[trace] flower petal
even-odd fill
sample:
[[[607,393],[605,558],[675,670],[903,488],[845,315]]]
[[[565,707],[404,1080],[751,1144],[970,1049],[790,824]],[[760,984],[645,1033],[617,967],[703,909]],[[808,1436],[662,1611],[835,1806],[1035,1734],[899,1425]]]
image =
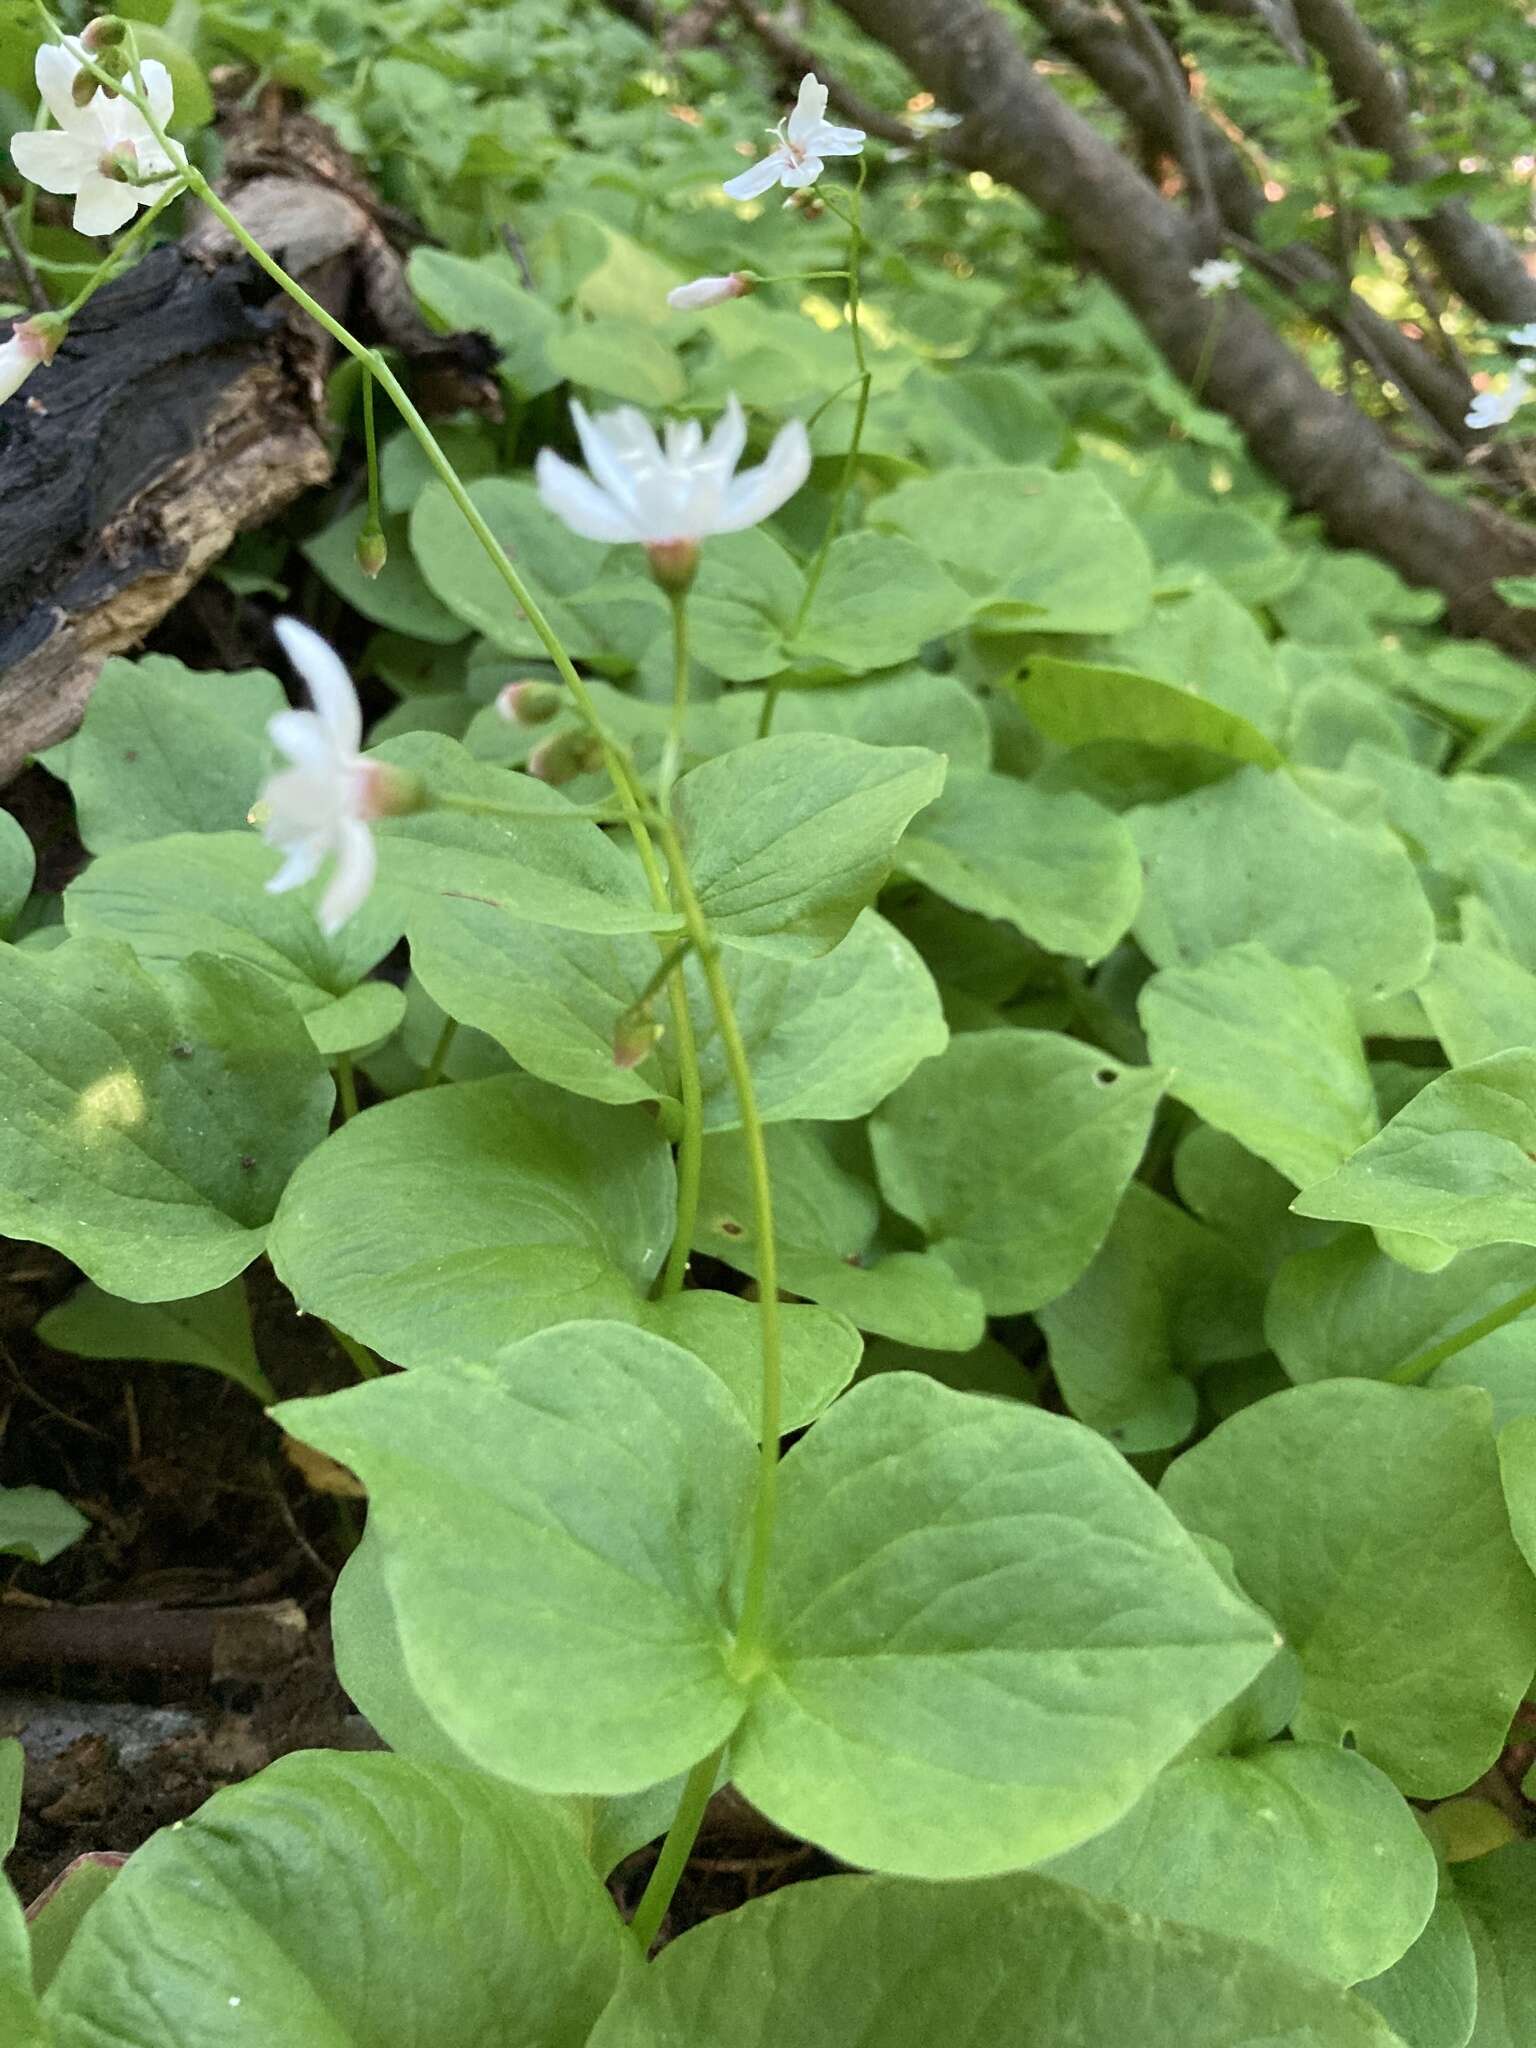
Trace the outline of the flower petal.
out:
[[[543,449],[536,458],[535,473],[541,503],[581,538],[611,543],[632,542],[645,537],[627,509],[599,487],[590,477],[549,449]]]
[[[821,159],[813,155],[808,155],[799,164],[787,166],[782,172],[780,181],[787,190],[794,190],[811,186],[819,179],[825,167]]]
[[[789,168],[790,160],[784,152],[775,149],[738,176],[724,183],[723,190],[731,198],[742,201],[757,197],[778,183],[782,174]]]
[[[824,123],[828,99],[828,89],[816,77],[814,73],[807,73],[801,82],[796,104],[786,123],[786,132],[791,142],[802,148],[806,145],[813,131]]]
[[[592,419],[578,400],[572,400],[569,409],[587,465],[598,486],[636,524],[643,480],[661,469],[663,458],[656,434],[643,413],[633,406],[621,406]]]
[[[361,908],[372,888],[377,869],[377,852],[373,836],[367,825],[350,820],[342,829],[336,848],[336,866],[319,906],[318,919],[321,929],[327,936],[332,936]]]
[[[38,91],[49,112],[61,129],[70,130],[93,126],[94,99],[84,108],[75,107],[72,95],[74,80],[81,68],[78,53],[70,48],[67,40],[63,44],[44,43],[37,50],[34,67],[34,74]]]
[[[807,147],[814,153],[822,157],[856,155],[861,153],[866,139],[865,132],[854,128],[846,128],[823,122],[808,140]]]
[[[137,188],[100,176],[100,172],[93,172],[81,181],[72,219],[76,232],[92,236],[110,235],[126,224],[138,210],[141,201]]]
[[[763,463],[737,476],[726,491],[722,509],[713,529],[716,533],[734,532],[753,526],[777,511],[805,482],[811,467],[811,451],[806,427],[799,419],[788,422],[776,437]]]
[[[18,133],[11,138],[10,149],[15,168],[30,182],[53,194],[72,194],[79,190],[84,180],[96,174],[101,152],[98,145],[77,135],[56,130]]]
[[[156,123],[163,129],[169,125],[174,109],[174,90],[172,78],[166,66],[157,60],[145,60],[141,68],[147,102]]]
[[[320,635],[293,617],[278,617],[273,628],[286,656],[304,682],[319,716],[338,750],[351,756],[357,752],[362,736],[362,717],[353,682],[339,656]]]
[[[705,453],[708,467],[717,477],[722,489],[728,486],[746,445],[747,421],[735,393],[728,394],[725,410],[709,438]]]
[[[328,848],[328,840],[319,838],[291,847],[279,871],[265,883],[266,893],[279,894],[307,884],[318,874]]]
[[[272,745],[293,765],[318,775],[342,771],[349,763],[339,751],[329,727],[314,711],[289,709],[275,715],[268,721],[267,732]]]

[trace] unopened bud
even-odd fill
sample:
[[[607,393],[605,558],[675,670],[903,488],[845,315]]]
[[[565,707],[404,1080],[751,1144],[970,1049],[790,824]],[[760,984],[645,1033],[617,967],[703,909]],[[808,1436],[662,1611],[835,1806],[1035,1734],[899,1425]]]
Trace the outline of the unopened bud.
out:
[[[813,188],[801,188],[791,193],[784,203],[785,210],[795,210],[811,221],[820,219],[826,211],[824,204]]]
[[[99,88],[101,82],[89,71],[83,68],[76,72],[71,84],[71,99],[76,108],[84,108],[91,102]]]
[[[81,48],[93,55],[121,44],[126,36],[126,23],[116,16],[104,15],[95,18],[87,25],[80,37]]]
[[[726,276],[705,276],[673,289],[667,293],[667,304],[675,310],[687,311],[707,309],[750,293],[756,288],[757,277],[751,272],[734,272]]]
[[[521,679],[505,685],[495,698],[495,706],[500,716],[508,722],[523,727],[534,727],[546,723],[558,714],[565,702],[564,694],[556,684],[534,679]]]
[[[359,813],[365,819],[372,820],[409,815],[429,807],[431,800],[427,786],[419,776],[385,762],[364,760],[357,771],[361,779]]]
[[[646,551],[652,577],[661,588],[673,596],[681,596],[689,590],[696,576],[699,560],[699,547],[691,538],[647,544]]]
[[[138,158],[135,143],[125,139],[116,143],[99,160],[97,168],[102,177],[112,182],[129,182],[136,179],[138,174]]]
[[[15,325],[12,331],[12,339],[23,354],[38,363],[50,363],[68,332],[68,321],[62,316],[51,311],[34,315]]]
[[[371,581],[380,574],[388,559],[388,549],[384,534],[378,525],[369,523],[358,535],[355,552],[357,564],[362,574]]]
[[[582,731],[572,729],[556,734],[534,749],[527,763],[528,775],[552,785],[559,785],[582,773],[593,772],[602,766],[603,758],[601,746],[592,736]]]
[[[636,1067],[655,1050],[663,1035],[663,1026],[652,1017],[646,1004],[638,1004],[623,1013],[615,1026],[612,1044],[614,1066],[626,1070]]]

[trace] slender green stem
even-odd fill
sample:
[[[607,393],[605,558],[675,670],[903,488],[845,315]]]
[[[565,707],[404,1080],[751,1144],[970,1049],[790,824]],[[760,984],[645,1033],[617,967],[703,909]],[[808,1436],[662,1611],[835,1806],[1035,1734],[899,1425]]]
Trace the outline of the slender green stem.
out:
[[[609,804],[558,807],[546,806],[520,806],[489,799],[482,799],[433,788],[430,794],[430,808],[455,810],[469,815],[480,815],[529,823],[567,823],[574,819],[592,820],[602,823],[620,822],[626,814]]]
[[[326,1322],[325,1326],[331,1336],[353,1365],[361,1379],[366,1380],[382,1377],[382,1369],[378,1361],[366,1347],[333,1324]]]
[[[1425,1348],[1391,1370],[1383,1376],[1390,1384],[1407,1385],[1419,1384],[1444,1362],[1536,1307],[1536,1285],[1517,1294],[1451,1335]]]
[[[1480,769],[1512,742],[1536,714],[1536,692],[1521,699],[1512,709],[1495,720],[1468,744],[1457,761],[1453,773],[1458,775]]]
[[[459,1028],[459,1020],[451,1016],[446,1016],[419,1086],[425,1090],[434,1087],[442,1081],[446,1062]]]
[[[338,1094],[344,1121],[349,1121],[358,1114],[359,1108],[353,1064],[350,1053],[343,1052],[338,1056],[336,1066],[336,1079]]]
[[[142,212],[115,244],[107,256],[91,273],[84,284],[66,306],[60,309],[62,318],[71,319],[78,313],[99,287],[123,267],[123,258],[134,245],[143,238],[160,214],[181,197],[187,188],[184,183],[177,183]]]
[[[669,820],[662,823],[660,834],[680,907],[700,961],[727,1066],[737,1098],[753,1196],[754,1230],[757,1244],[762,1380],[759,1466],[742,1609],[737,1631],[737,1665],[742,1675],[749,1675],[760,1658],[762,1623],[778,1497],[778,1469],[782,1411],[782,1342],[772,1190],[764,1134],[749,1060],[716,942],[692,884],[675,829]]]
[[[1215,301],[1201,346],[1201,350],[1189,387],[1191,398],[1195,403],[1199,402],[1225,319],[1226,310],[1225,297],[1221,296]]]
[[[379,467],[376,441],[374,407],[374,381],[371,371],[365,369],[363,375],[363,418],[366,456],[369,511],[367,525],[369,529],[382,532]]]
[[[724,1752],[723,1744],[694,1766],[687,1777],[676,1813],[630,1926],[642,1954],[649,1953],[685,1869],[716,1782]]]
[[[699,1206],[702,1165],[703,1100],[696,1039],[688,1003],[686,979],[679,958],[667,977],[674,1035],[677,1043],[679,1088],[682,1118],[676,1157],[677,1187],[676,1226],[659,1289],[663,1298],[680,1292],[686,1277]],[[661,801],[667,803],[671,782],[681,765],[690,678],[686,592],[669,592],[674,640],[674,691]]]

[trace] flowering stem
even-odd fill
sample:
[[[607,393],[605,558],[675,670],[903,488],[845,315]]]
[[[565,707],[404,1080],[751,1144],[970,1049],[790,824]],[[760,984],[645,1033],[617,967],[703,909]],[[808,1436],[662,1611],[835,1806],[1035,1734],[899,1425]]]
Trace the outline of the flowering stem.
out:
[[[442,1081],[447,1058],[459,1028],[459,1020],[447,1015],[419,1085],[423,1089],[430,1089]]]
[[[471,815],[482,815],[532,823],[564,823],[576,819],[610,823],[622,821],[627,814],[608,803],[584,806],[569,805],[562,809],[526,807],[444,791],[432,790],[429,797],[429,809],[445,808]]]
[[[659,1290],[663,1298],[681,1292],[687,1271],[698,1212],[702,1165],[703,1105],[696,1036],[688,1003],[686,979],[678,956],[666,977],[676,1046],[682,1122],[676,1156],[677,1203],[675,1231]],[[670,784],[681,763],[690,674],[685,590],[669,592],[674,644],[674,692],[661,801],[669,801]]]
[[[1216,346],[1224,323],[1226,309],[1225,296],[1216,299],[1202,343],[1200,353],[1189,387],[1192,400],[1198,404],[1214,355]]]
[[[382,534],[379,467],[376,442],[374,408],[374,379],[371,371],[365,367],[363,373],[363,390],[362,395],[364,434],[366,454],[369,510],[365,530]]]
[[[186,188],[185,184],[177,183],[144,210],[116,243],[106,257],[91,273],[82,287],[59,313],[64,320],[72,319],[98,289],[122,268],[124,256],[137,241],[141,240],[160,214],[181,197]]]
[[[337,1057],[336,1074],[337,1089],[344,1122],[357,1116],[359,1108],[353,1064],[349,1053],[343,1052]]]
[[[630,1925],[642,1955],[649,1953],[687,1864],[719,1772],[725,1748],[723,1744],[694,1766],[688,1775],[676,1814]]]
[[[759,1465],[743,1603],[737,1631],[735,1660],[740,1677],[748,1675],[760,1665],[762,1624],[777,1503],[779,1447],[782,1410],[782,1343],[772,1191],[763,1130],[749,1060],[715,939],[692,883],[674,825],[666,818],[659,831],[684,921],[700,962],[738,1106],[751,1183],[758,1260],[759,1316],[762,1362]]]
[[[1536,1306],[1536,1286],[1515,1295],[1460,1330],[1415,1354],[1383,1375],[1387,1383],[1398,1385],[1418,1385],[1448,1359],[1512,1322]]]

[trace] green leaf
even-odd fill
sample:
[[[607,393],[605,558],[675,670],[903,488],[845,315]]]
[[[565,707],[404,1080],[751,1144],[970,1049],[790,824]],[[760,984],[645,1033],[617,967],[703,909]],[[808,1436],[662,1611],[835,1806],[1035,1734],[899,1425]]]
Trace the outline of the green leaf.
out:
[[[277,678],[262,670],[199,673],[168,657],[153,655],[134,660],[113,656],[104,665],[86,707],[81,727],[69,744],[64,773],[74,799],[82,840],[96,854],[174,833],[232,831],[243,826],[272,756],[265,725],[287,702]]]
[[[650,1334],[608,1323],[571,1322],[510,1347],[495,1365],[399,1375],[273,1411],[280,1425],[354,1469],[370,1489],[370,1517],[383,1537],[383,1572],[410,1681],[431,1718],[480,1768],[546,1792],[634,1792],[694,1763],[730,1735],[745,1702],[727,1667],[728,1623],[723,1601],[752,1489],[757,1446],[737,1404],[693,1354]]]
[[[789,665],[788,637],[803,594],[804,578],[786,548],[759,529],[713,539],[703,551],[699,572],[688,600],[689,643],[697,660],[724,680],[745,683],[776,675]]]
[[[842,536],[833,543],[805,620],[786,645],[791,657],[830,660],[859,676],[910,659],[928,642],[963,625],[973,609],[973,601],[923,547],[895,535],[864,531]]]
[[[1424,1263],[1432,1266],[1434,1246],[1445,1253],[1498,1243],[1536,1244],[1536,1050],[1499,1053],[1435,1078],[1369,1142],[1332,1175],[1306,1188],[1294,1204],[1299,1214],[1367,1224],[1378,1230],[1402,1234],[1427,1246]]]
[[[1378,1127],[1376,1096],[1346,990],[1329,970],[1286,964],[1257,942],[1216,951],[1197,967],[1166,969],[1150,978],[1137,1004],[1152,1062],[1170,1069],[1169,1092],[1302,1187],[1326,1175],[1374,1135]]]
[[[1158,1070],[1124,1066],[1092,1048],[1053,1033],[1000,1029],[964,1033],[893,1095],[870,1122],[871,1139],[882,1192],[892,1208],[916,1225],[963,1282],[979,1291],[992,1314],[1024,1313],[1058,1297],[1080,1277],[1108,1231],[1117,1205],[1143,1151],[1165,1078]]]
[[[1357,997],[1381,997],[1418,985],[1429,965],[1435,938],[1433,914],[1406,851],[1388,830],[1347,823],[1307,796],[1290,778],[1251,767],[1161,806],[1137,809],[1128,819],[1145,864],[1146,887],[1135,936],[1157,966],[1198,966],[1222,948],[1254,939],[1292,965],[1328,967]]]
[[[360,997],[362,978],[397,944],[405,921],[387,895],[374,894],[334,937],[326,937],[316,920],[315,903],[323,884],[274,896],[266,889],[278,866],[275,854],[249,832],[186,834],[121,847],[93,861],[64,895],[65,919],[72,932],[126,940],[142,964],[154,971],[183,963],[195,953],[243,963],[275,981],[306,1021],[319,1048],[327,1054],[354,1049],[388,1033],[403,1014],[399,991]]]
[[[1171,1467],[1162,1484],[1165,1497],[1191,1528],[1228,1546],[1242,1586],[1274,1616],[1301,1659],[1305,1685],[1292,1730],[1299,1739],[1353,1744],[1411,1796],[1437,1798],[1463,1790],[1495,1761],[1536,1664],[1536,1589],[1512,1541],[1500,1491],[1487,1397],[1467,1389],[1430,1391],[1340,1380],[1284,1390],[1231,1417]]]
[[[809,732],[833,734],[878,745],[924,747],[947,757],[952,773],[986,770],[991,760],[992,738],[987,714],[977,697],[956,678],[911,665],[862,682],[843,683],[834,689],[787,689],[777,703],[773,727],[775,733]],[[765,697],[762,691],[742,690],[729,693],[708,710],[733,745],[742,745],[757,736]]]
[[[657,1051],[631,1069],[614,1065],[614,1028],[647,988],[659,962],[655,944],[641,936],[580,934],[533,925],[483,903],[446,897],[418,927],[413,963],[426,989],[447,1012],[495,1037],[520,1065],[541,1078],[601,1101],[630,1102],[677,1096],[676,1048],[666,996],[652,1006],[666,1033]],[[948,1036],[936,987],[916,950],[874,911],[865,911],[834,950],[814,959],[784,960],[732,950],[723,962],[764,1120],[853,1118],[867,1113],[924,1059],[942,1051]],[[736,1128],[740,1113],[700,968],[692,956],[683,967],[697,1047],[705,1129]]]
[[[15,1845],[19,1830],[25,1768],[25,1754],[18,1739],[7,1737],[0,1740],[0,1864],[7,1859]]]
[[[0,1128],[0,1230],[62,1250],[100,1285],[131,1300],[161,1300],[207,1291],[234,1277],[264,1248],[269,1220],[293,1166],[323,1137],[333,1104],[333,1087],[295,1009],[269,978],[240,963],[198,956],[153,978],[116,941],[76,940],[43,954],[0,947],[0,1096],[12,1106]]]
[[[1498,1439],[1499,1463],[1513,1535],[1532,1571],[1536,1574],[1536,1413],[1527,1412],[1514,1420],[1503,1430]]]
[[[856,1385],[799,1444],[784,1465],[766,1628],[768,1663],[731,1756],[738,1788],[776,1822],[854,1863],[915,1875],[955,1879],[1020,1867],[1086,1839],[1122,1814],[1197,1730],[1271,1659],[1277,1642],[1269,1622],[1230,1592],[1155,1496],[1102,1437],[1034,1407],[956,1393],[918,1375],[891,1372]]]
[[[674,1175],[669,1151],[654,1121],[641,1110],[599,1107],[521,1076],[445,1086],[378,1105],[343,1126],[295,1173],[274,1222],[270,1250],[274,1265],[302,1307],[329,1320],[398,1363],[414,1366],[470,1363],[491,1357],[510,1339],[577,1315],[627,1315],[659,1269],[674,1226]]]
[[[1148,609],[1152,585],[1152,562],[1138,533],[1098,479],[1085,472],[985,465],[950,469],[900,486],[870,507],[870,522],[904,533],[949,567],[980,607],[977,624],[985,630],[1015,632],[1111,633],[1136,623]]]
[[[30,840],[18,820],[10,812],[0,811],[0,939],[6,935],[25,904],[32,888],[35,875],[35,857]]]
[[[1173,1157],[1173,1181],[1180,1200],[1232,1246],[1255,1272],[1268,1279],[1288,1255],[1332,1239],[1335,1227],[1303,1218],[1290,1211],[1295,1187],[1278,1172],[1212,1126],[1199,1123],[1180,1140]]]
[[[506,653],[542,658],[546,652],[492,561],[471,532],[445,484],[436,481],[420,494],[409,518],[409,547],[430,590],[452,616],[482,632]],[[535,486],[526,479],[491,477],[469,485],[469,495],[525,581],[530,583],[554,630],[573,656],[582,657],[600,651],[599,637],[584,627],[562,600],[597,577],[609,550],[569,533],[541,506]]]
[[[1263,768],[1277,768],[1284,758],[1271,740],[1248,720],[1184,686],[1123,669],[1066,661],[1050,655],[1033,656],[1008,687],[1044,736],[1070,747],[1105,740],[1131,741],[1160,748],[1193,748]]]
[[[1433,1909],[1438,1883],[1436,1856],[1413,1811],[1387,1778],[1360,1755],[1307,1742],[1268,1744],[1249,1755],[1189,1759],[1164,1772],[1141,1802],[1115,1827],[1047,1865],[1047,1872],[1100,1898],[1186,1925],[1257,1942],[1309,1972],[1346,1986],[1391,1967],[1417,1939]]]
[[[787,1290],[842,1313],[858,1327],[921,1348],[965,1352],[983,1337],[986,1316],[980,1296],[958,1280],[949,1265],[935,1255],[896,1248],[880,1228],[879,1200],[864,1170],[847,1156],[857,1139],[807,1123],[770,1126],[765,1137],[772,1181],[780,1284]],[[759,1270],[750,1177],[745,1152],[738,1137],[706,1139],[696,1248],[755,1278]]]
[[[629,1320],[693,1353],[719,1379],[759,1435],[762,1387],[761,1322],[756,1302],[701,1287],[690,1287],[677,1294],[635,1303]],[[784,1434],[804,1427],[825,1410],[854,1377],[863,1347],[857,1331],[846,1317],[810,1304],[781,1305],[781,1426]]]
[[[1009,923],[1048,950],[1094,961],[1109,952],[1128,930],[1141,894],[1141,871],[1135,845],[1122,821],[1084,795],[1046,793],[1007,775],[951,775],[941,795],[908,830],[896,853],[899,870],[960,908]]]
[[[1385,1378],[1536,1284],[1536,1252],[1517,1246],[1493,1246],[1462,1253],[1437,1273],[1415,1272],[1379,1250],[1369,1230],[1348,1228],[1329,1244],[1297,1253],[1279,1267],[1267,1302],[1265,1324],[1268,1341],[1293,1380],[1301,1383],[1346,1377]],[[1528,1363],[1535,1321],[1523,1316],[1459,1351],[1429,1378],[1427,1385],[1481,1385],[1494,1396],[1496,1427],[1536,1404]]]
[[[674,348],[641,324],[620,320],[595,320],[564,328],[544,338],[544,355],[560,378],[615,399],[650,408],[673,406],[683,398],[687,382]]]
[[[676,789],[676,818],[700,904],[717,937],[731,944],[792,959],[827,952],[841,940],[888,875],[896,843],[913,815],[939,795],[945,772],[944,760],[922,748],[870,746],[857,741],[809,734],[784,734],[750,743],[704,763],[682,778]]]
[[[8,2048],[54,2048],[54,2042],[44,2027],[34,1988],[28,1932],[20,1902],[6,1880],[0,1874],[0,2030]]]
[[[461,612],[441,601],[413,556],[412,530],[403,516],[388,516],[381,522],[388,555],[380,575],[369,578],[358,563],[357,546],[370,509],[364,500],[301,545],[304,556],[339,596],[363,617],[381,627],[439,647],[449,647],[466,638],[466,622]],[[465,554],[480,551],[458,513]]]
[[[0,1488],[0,1553],[21,1557],[35,1564],[46,1564],[85,1533],[91,1524],[68,1502],[53,1491],[34,1485],[15,1488]]]
[[[34,1983],[40,1996],[52,1982],[69,1947],[91,1908],[117,1878],[121,1865],[119,1857],[111,1852],[85,1852],[71,1861],[33,1905],[28,1916]]]
[[[316,1752],[285,1757],[250,1782],[219,1793],[190,1821],[160,1833],[134,1855],[78,1931],[42,2004],[59,2048],[109,2040],[123,2048],[230,2048],[248,2042],[357,2048],[396,2039],[431,2048],[510,2038],[534,2048],[579,2048],[625,1972],[628,1938],[566,1821],[526,1795],[475,1774],[383,1756]],[[379,1900],[388,1900],[387,1926],[378,1919]]]
[[[1027,1873],[958,1888],[848,1875],[792,1886],[694,1928],[667,1947],[646,1976],[626,1986],[593,2033],[591,2048],[715,2048],[727,2038],[737,2048],[846,2048],[867,2042],[885,2048],[1043,2048],[1326,2048],[1402,2048],[1383,2021],[1354,1997],[1256,1946],[1123,1911],[1044,1876]]]
[[[534,398],[558,384],[561,378],[548,361],[545,345],[561,324],[555,311],[523,284],[510,260],[499,255],[470,260],[429,245],[414,249],[408,264],[409,281],[426,311],[444,328],[488,333],[500,352],[500,370],[523,398]]]
[[[1536,1880],[1536,1843],[1526,1840],[1455,1866],[1453,1892],[1465,1915],[1477,1963],[1477,2018],[1470,2048],[1523,2048],[1530,2038],[1532,2014],[1536,2012],[1536,1948],[1531,1941],[1531,1901]]]
[[[1213,705],[1273,739],[1282,726],[1288,706],[1288,693],[1272,645],[1249,609],[1212,583],[1202,583],[1190,592],[1161,599],[1144,620],[1116,636],[1103,653],[1116,667],[1156,677]]]
[[[1529,1044],[1536,1036],[1536,977],[1525,966],[1487,946],[1441,943],[1436,950],[1432,971],[1417,993],[1434,1032],[1453,1066],[1467,1065],[1509,1049]]]
[[[1037,1314],[1049,1346],[1051,1367],[1071,1412],[1129,1455],[1170,1447],[1189,1437],[1194,1427],[1199,1399],[1189,1374],[1213,1363],[1252,1356],[1263,1348],[1260,1288],[1231,1247],[1177,1206],[1133,1180],[1126,1190],[1106,1240],[1076,1284]]]
[[[416,733],[387,742],[372,756],[420,776],[435,795],[457,795],[492,807],[488,816],[440,805],[380,824],[378,901],[399,906],[413,943],[443,897],[486,901],[534,921],[588,931],[676,929],[678,918],[654,910],[635,863],[592,820],[582,817],[567,797],[543,782],[474,761],[458,743],[442,734]]]
[[[1390,1970],[1357,1986],[1358,1993],[1381,2013],[1409,2048],[1464,2048],[1473,2031],[1478,2003],[1477,1967],[1465,1915],[1451,1892],[1443,1886],[1436,1907],[1418,1940]]]
[[[246,1291],[238,1279],[220,1288],[183,1300],[142,1303],[121,1299],[87,1281],[39,1320],[36,1333],[55,1349],[85,1358],[180,1363],[210,1368],[235,1381],[265,1403],[276,1398],[256,1358]]]

